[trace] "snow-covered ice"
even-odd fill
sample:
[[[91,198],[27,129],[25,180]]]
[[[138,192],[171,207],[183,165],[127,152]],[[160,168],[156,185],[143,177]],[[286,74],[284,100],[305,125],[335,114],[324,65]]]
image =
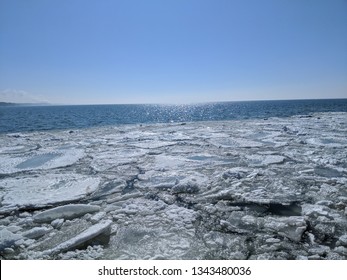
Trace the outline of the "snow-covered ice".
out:
[[[0,256],[7,259],[347,259],[347,113],[318,113],[309,118],[300,116],[251,120],[206,122],[113,126],[67,131],[38,132],[0,135]]]

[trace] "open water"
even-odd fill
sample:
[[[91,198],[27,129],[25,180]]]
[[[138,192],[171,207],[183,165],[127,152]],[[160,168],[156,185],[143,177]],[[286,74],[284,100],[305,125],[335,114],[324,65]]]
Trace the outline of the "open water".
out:
[[[132,124],[183,122],[228,120],[239,119],[264,118],[275,117],[286,117],[294,115],[305,115],[317,112],[347,112],[347,99],[318,99],[314,100],[259,101],[237,102],[224,102],[187,105],[85,105],[55,106],[0,106],[0,133],[65,129],[85,128],[98,126]]]

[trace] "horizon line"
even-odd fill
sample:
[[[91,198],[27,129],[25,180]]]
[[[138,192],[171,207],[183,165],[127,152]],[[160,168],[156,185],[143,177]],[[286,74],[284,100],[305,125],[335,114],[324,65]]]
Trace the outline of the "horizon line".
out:
[[[347,97],[333,97],[331,98],[296,98],[290,99],[286,98],[282,99],[261,99],[239,100],[235,100],[213,101],[189,102],[176,103],[172,102],[142,103],[125,103],[127,102],[121,103],[61,103],[39,102],[16,102],[0,101],[2,103],[11,105],[34,106],[84,106],[101,105],[99,106],[106,105],[158,105],[177,106],[198,105],[209,104],[220,103],[255,102],[279,101],[290,101],[313,100],[342,100],[347,99]]]

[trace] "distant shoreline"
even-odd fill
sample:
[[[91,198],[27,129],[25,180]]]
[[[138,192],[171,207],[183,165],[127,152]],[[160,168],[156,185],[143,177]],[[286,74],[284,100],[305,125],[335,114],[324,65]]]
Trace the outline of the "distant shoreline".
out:
[[[4,102],[0,102],[0,106],[39,106],[52,105],[48,103],[20,103]]]
[[[18,105],[16,103],[2,102],[0,102],[0,106],[13,106]]]

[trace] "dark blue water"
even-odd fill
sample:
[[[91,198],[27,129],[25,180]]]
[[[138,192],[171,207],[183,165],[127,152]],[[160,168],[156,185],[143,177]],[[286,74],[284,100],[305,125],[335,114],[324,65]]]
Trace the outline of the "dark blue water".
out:
[[[272,101],[230,102],[210,103],[194,105],[93,105],[59,106],[0,106],[0,133],[65,129],[84,128],[96,126],[149,123],[187,122],[196,121],[245,119],[258,118],[281,117],[310,114],[316,112],[347,112],[347,99],[327,99],[325,100],[306,100]]]

